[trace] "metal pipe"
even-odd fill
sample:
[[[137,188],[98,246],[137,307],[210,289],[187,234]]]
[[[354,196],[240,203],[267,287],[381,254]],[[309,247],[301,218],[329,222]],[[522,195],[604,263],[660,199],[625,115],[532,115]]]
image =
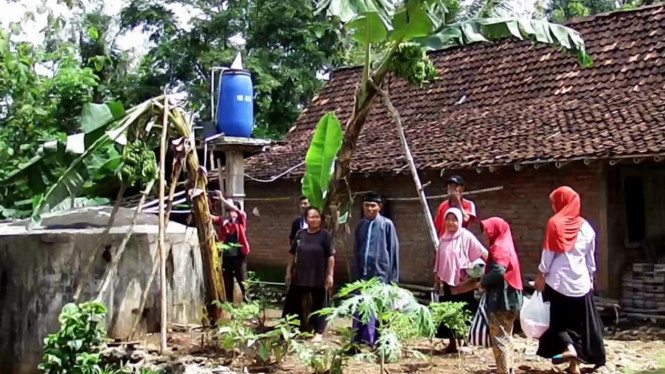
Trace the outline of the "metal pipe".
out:
[[[216,95],[215,94],[215,72],[217,71],[221,71],[222,75],[225,70],[229,70],[229,68],[225,67],[213,67],[211,70],[211,90],[210,94],[211,106],[211,119],[215,124],[216,126],[215,115],[215,106],[214,99]]]

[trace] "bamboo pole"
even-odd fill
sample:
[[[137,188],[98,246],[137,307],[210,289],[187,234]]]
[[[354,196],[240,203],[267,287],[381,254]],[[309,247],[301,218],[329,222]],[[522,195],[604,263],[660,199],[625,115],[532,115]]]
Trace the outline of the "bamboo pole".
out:
[[[400,116],[395,107],[393,106],[388,94],[373,83],[377,92],[383,99],[384,103],[391,114],[397,131],[413,178],[416,190],[423,210],[434,251],[437,251],[439,239],[437,235],[433,219],[428,205],[426,196],[418,175],[417,169],[406,138],[403,129]]]
[[[75,290],[72,302],[77,303],[80,296],[86,285],[92,270],[93,265],[97,257],[100,248],[96,248],[89,257],[82,276]],[[115,203],[105,229],[101,236],[100,242],[106,243],[108,238],[108,234],[112,228],[113,224],[128,185],[123,181],[118,192]]]
[[[139,307],[133,321],[128,340],[132,339],[135,333],[144,311],[150,289],[160,264],[159,260],[160,252],[156,251],[153,257],[153,266],[148,280],[140,300]],[[169,201],[165,215],[165,232],[168,227],[170,220],[170,215],[175,193],[175,188],[179,179],[182,169],[182,160],[176,158],[172,172],[171,182],[169,194]],[[168,247],[166,255],[167,259],[171,251],[171,247]]]
[[[160,146],[159,177],[159,235],[158,250],[160,255],[159,259],[160,267],[160,312],[161,316],[160,321],[160,353],[163,354],[167,348],[167,311],[166,298],[167,300],[166,289],[167,284],[166,275],[166,260],[165,237],[165,175],[166,143],[168,131],[168,104],[169,106],[168,96],[166,96],[164,102],[163,123]]]
[[[136,209],[130,225],[127,232],[124,237],[123,240],[118,248],[117,252],[112,261],[111,265],[103,279],[101,287],[96,298],[97,301],[101,301],[103,295],[110,284],[110,281],[118,266],[120,260],[133,232],[134,227],[143,207],[146,197],[150,192],[154,184],[154,179],[147,184],[147,185],[143,193],[143,195]]]

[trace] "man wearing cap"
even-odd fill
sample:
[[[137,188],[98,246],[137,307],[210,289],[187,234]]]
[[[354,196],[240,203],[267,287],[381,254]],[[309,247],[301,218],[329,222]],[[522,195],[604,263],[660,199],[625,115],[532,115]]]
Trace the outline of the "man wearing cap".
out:
[[[354,281],[377,278],[386,283],[397,283],[399,279],[399,242],[393,222],[389,219],[381,215],[382,199],[380,195],[373,192],[368,192],[363,199],[363,208],[364,218],[360,220],[355,230],[352,275]],[[377,338],[377,331],[376,320],[372,320],[369,324],[364,325],[355,317],[352,326],[357,333],[355,341],[359,343],[364,343],[374,346]]]
[[[449,208],[454,207],[460,208],[464,214],[462,227],[467,228],[470,222],[477,218],[475,204],[471,201],[463,198],[464,187],[464,181],[462,177],[458,175],[450,177],[447,182],[447,190],[450,195],[450,199],[444,202],[439,206],[434,223],[438,234],[440,237],[445,231],[445,213]]]

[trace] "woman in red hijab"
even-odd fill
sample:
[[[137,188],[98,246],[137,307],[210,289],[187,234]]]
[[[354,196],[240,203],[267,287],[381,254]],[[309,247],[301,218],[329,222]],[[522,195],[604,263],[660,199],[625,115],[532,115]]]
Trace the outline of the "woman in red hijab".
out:
[[[567,372],[577,374],[581,372],[580,363],[594,364],[597,368],[605,364],[606,358],[603,337],[603,325],[595,305],[593,294],[593,278],[596,270],[595,253],[595,232],[588,222],[580,215],[581,205],[579,196],[571,187],[560,187],[549,196],[555,214],[548,221],[539,270],[539,274],[535,284],[537,291],[543,292],[543,299],[550,302],[550,327],[539,340],[538,356],[552,359],[553,364],[569,363]]]
[[[523,286],[520,265],[513,241],[509,224],[501,218],[494,217],[482,221],[483,235],[490,245],[488,262],[487,273],[481,280],[480,287],[487,292],[487,309],[490,321],[490,336],[493,352],[496,360],[497,374],[507,374],[513,372],[512,365],[513,350],[511,344],[511,340],[514,322],[521,307]]]

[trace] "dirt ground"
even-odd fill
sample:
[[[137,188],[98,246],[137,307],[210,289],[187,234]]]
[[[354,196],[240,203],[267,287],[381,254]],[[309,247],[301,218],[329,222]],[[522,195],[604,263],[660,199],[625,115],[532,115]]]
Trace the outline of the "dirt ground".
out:
[[[625,373],[629,374],[658,373],[665,374],[665,329],[644,326],[620,330],[606,335],[605,340],[608,362],[606,367],[600,369],[598,373]],[[441,355],[441,350],[444,346],[443,342],[439,342],[431,362],[413,357],[404,357],[399,364],[388,364],[387,368],[390,374],[404,373],[445,374],[471,373],[476,374],[489,374],[494,372],[495,366],[491,349],[474,348],[471,354],[453,355]],[[563,367],[556,368],[548,361],[535,356],[537,342],[517,335],[514,342],[517,373],[530,373],[539,374],[563,372]],[[169,345],[172,355],[215,360],[214,354],[208,349],[202,348],[204,332],[197,331],[189,332],[170,332],[169,337]],[[309,373],[299,362],[297,357],[290,356],[277,367],[261,368],[248,368],[250,373]],[[351,358],[345,372],[354,374],[379,373],[379,365],[365,362],[358,362]],[[432,348],[427,340],[409,342],[409,347],[429,353]],[[156,348],[158,344],[158,336],[153,334],[141,343],[148,348]],[[334,325],[326,338],[329,343],[336,343],[338,338],[334,332]],[[243,368],[230,365],[235,372],[247,372]],[[277,313],[273,312],[269,317],[276,317]]]

